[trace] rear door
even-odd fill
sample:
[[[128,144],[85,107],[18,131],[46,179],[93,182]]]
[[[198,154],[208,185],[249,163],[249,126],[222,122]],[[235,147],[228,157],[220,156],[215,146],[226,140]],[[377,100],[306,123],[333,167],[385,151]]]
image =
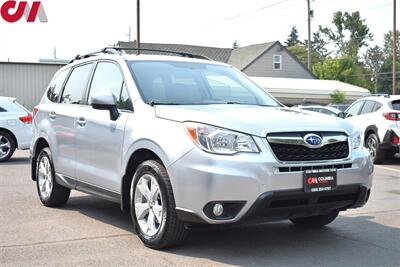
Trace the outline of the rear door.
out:
[[[93,62],[76,66],[72,70],[66,82],[61,96],[59,100],[60,104],[54,105],[49,111],[48,115],[51,122],[56,140],[53,154],[55,167],[57,172],[70,177],[76,177],[76,152],[77,136],[75,124],[76,124],[76,120],[79,116],[79,108],[84,106],[84,95],[94,66]]]
[[[125,125],[129,115],[133,111],[131,100],[126,88],[123,75],[117,63],[109,61],[102,61],[98,63],[94,72],[87,98],[87,106],[80,108],[78,117],[80,121],[76,124],[77,156],[77,171],[76,175],[79,181],[102,188],[115,193],[120,191],[122,160],[122,149],[124,138],[124,133]],[[111,121],[109,111],[105,110],[96,110],[91,107],[91,95],[103,91],[110,91],[117,99],[120,116],[116,121]]]

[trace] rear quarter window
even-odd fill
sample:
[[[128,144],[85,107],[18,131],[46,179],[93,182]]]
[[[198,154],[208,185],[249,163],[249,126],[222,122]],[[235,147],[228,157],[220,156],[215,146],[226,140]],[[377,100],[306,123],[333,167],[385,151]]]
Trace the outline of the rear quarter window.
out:
[[[58,102],[61,90],[67,76],[69,72],[69,69],[68,69],[59,73],[55,78],[49,88],[47,92],[47,98],[52,102]]]
[[[396,101],[392,101],[391,104],[392,109],[400,111],[400,100],[394,100]]]

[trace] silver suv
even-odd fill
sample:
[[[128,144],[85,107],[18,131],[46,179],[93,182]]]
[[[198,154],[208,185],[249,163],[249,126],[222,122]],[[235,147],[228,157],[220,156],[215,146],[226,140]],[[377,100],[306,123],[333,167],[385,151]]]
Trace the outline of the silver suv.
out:
[[[176,55],[127,55],[119,48],[108,49],[78,57],[55,75],[40,103],[34,110],[34,136],[31,148],[32,162],[32,179],[36,181],[39,198],[45,206],[60,206],[66,203],[72,189],[92,194],[121,204],[121,209],[130,211],[135,231],[147,247],[162,248],[182,242],[191,226],[198,223],[217,224],[288,219],[298,226],[319,227],[332,222],[342,210],[363,206],[369,197],[372,180],[373,166],[368,151],[362,146],[360,135],[349,122],[331,117],[294,111],[287,108],[233,67],[183,52]]]

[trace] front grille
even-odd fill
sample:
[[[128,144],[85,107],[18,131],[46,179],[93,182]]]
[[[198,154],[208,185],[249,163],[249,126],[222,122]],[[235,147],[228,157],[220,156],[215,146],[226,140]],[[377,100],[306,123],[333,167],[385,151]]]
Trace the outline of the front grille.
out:
[[[297,172],[301,172],[307,170],[314,170],[333,169],[345,169],[352,168],[352,164],[350,163],[346,164],[337,164],[333,165],[313,166],[297,166],[283,167],[279,167],[278,169],[280,173]]]
[[[340,133],[335,133],[321,132],[317,134],[326,139],[326,140],[333,139],[330,137],[339,138],[334,142],[329,143],[319,148],[313,148],[302,144],[305,133],[292,133],[272,134],[267,137],[269,145],[277,158],[281,161],[314,161],[327,160],[344,159],[349,156],[349,144],[345,135]],[[276,137],[280,138],[284,137],[284,140],[276,140]],[[297,143],[293,142],[294,139]]]

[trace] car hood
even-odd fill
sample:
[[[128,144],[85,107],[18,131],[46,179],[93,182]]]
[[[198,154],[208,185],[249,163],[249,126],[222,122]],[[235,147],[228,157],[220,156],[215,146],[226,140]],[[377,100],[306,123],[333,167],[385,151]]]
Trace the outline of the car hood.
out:
[[[263,137],[272,132],[284,132],[305,131],[310,132],[323,131],[344,132],[349,135],[353,132],[353,128],[352,124],[342,119],[324,115],[319,115],[318,113],[312,114],[283,107],[266,107],[250,105],[209,105],[171,106],[161,105],[155,106],[155,113],[157,117],[181,122],[189,121],[207,124],[242,132],[257,136]]]

